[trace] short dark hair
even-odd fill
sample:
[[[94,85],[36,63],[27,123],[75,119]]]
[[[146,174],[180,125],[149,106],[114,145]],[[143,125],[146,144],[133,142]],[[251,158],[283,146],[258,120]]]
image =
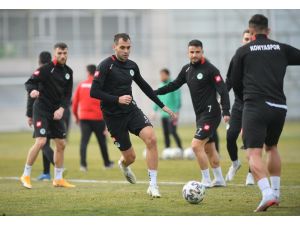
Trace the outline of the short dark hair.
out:
[[[122,40],[126,41],[130,40],[130,36],[126,33],[117,33],[119,34],[115,34],[114,37],[114,43],[117,44],[119,43],[117,42],[121,39],[124,39]]]
[[[91,65],[87,65],[86,68],[90,75],[94,75],[96,70],[96,66],[93,64],[89,64]]]
[[[39,63],[42,64],[50,63],[52,59],[51,54],[50,52],[46,51],[42,51],[39,55]]]
[[[201,41],[196,39],[193,40],[192,40],[188,43],[188,47],[192,46],[199,47],[203,48],[203,45]]]
[[[67,48],[68,48],[67,44],[66,44],[63,42],[59,42],[54,45],[54,49],[58,48],[63,50]]]
[[[268,28],[268,18],[261,14],[257,14],[253,15],[249,21],[249,27],[251,27],[255,29],[256,31],[260,31],[267,30]]]
[[[250,33],[250,31],[251,30],[247,29],[243,31],[243,35],[247,33]]]
[[[162,68],[160,72],[163,73],[168,74],[166,75],[170,76],[170,72],[167,68],[163,68],[163,70]]]

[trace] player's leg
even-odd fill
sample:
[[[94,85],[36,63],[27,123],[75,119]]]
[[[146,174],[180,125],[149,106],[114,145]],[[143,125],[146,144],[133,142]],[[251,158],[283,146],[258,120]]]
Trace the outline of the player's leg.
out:
[[[266,211],[268,207],[278,203],[269,182],[268,178],[268,174],[265,163],[263,162],[262,155],[263,147],[267,133],[267,129],[270,119],[269,111],[266,107],[266,104],[263,102],[245,102],[243,114],[243,119],[242,123],[243,131],[243,139],[245,146],[247,149],[247,156],[249,160],[249,164],[253,175],[261,191],[262,195],[262,200],[254,212]]]
[[[54,153],[50,145],[50,140],[51,139],[47,138],[47,142],[46,143],[42,149],[43,157],[43,173],[36,179],[41,180],[49,180],[51,179],[50,172],[50,164],[52,163],[54,165],[53,157]]]
[[[136,179],[135,174],[134,174],[129,166],[130,165],[135,161],[136,155],[131,145],[128,149],[124,150],[120,149],[122,154],[120,159],[118,162],[118,164],[125,177],[129,183],[134,184],[136,183]],[[129,138],[129,133],[128,135],[128,140]]]
[[[280,188],[281,166],[281,160],[277,145],[284,126],[286,114],[286,110],[285,109],[277,108],[271,108],[272,112],[271,112],[273,117],[267,130],[267,136],[265,142],[265,148],[267,155],[267,166],[270,177],[271,185],[271,187],[278,201],[280,201]]]
[[[169,125],[169,119],[165,117],[162,117],[161,120],[162,124],[163,132],[165,147],[166,148],[170,148],[170,140]]]
[[[179,148],[183,151],[181,140],[177,132],[177,122],[175,123],[174,121],[170,120],[169,119],[169,124],[170,132],[173,136],[177,146]]]
[[[53,186],[56,187],[61,187],[72,188],[76,186],[74,185],[73,185],[68,182],[63,178],[64,166],[64,153],[66,145],[66,131],[65,124],[63,120],[51,120],[49,126],[49,130],[51,130],[51,138],[53,138],[56,146],[54,153],[54,161],[55,165],[54,172]]]
[[[212,182],[212,186],[217,187],[222,187],[226,186],[226,184],[222,174],[222,170],[220,166],[220,160],[219,155],[216,149],[216,146],[214,140],[210,140],[206,143],[205,147],[205,151],[208,157],[214,176],[214,181]]]
[[[237,171],[240,169],[241,165],[240,161],[238,159],[238,154],[237,139],[241,130],[242,122],[242,111],[238,109],[236,105],[234,103],[232,110],[232,112],[231,117],[229,122],[229,126],[226,133],[227,148],[232,164],[229,169],[226,176],[226,181],[232,181]]]
[[[106,137],[104,133],[106,128],[105,122],[102,120],[100,121],[91,121],[92,125],[93,132],[95,133],[98,143],[102,157],[104,162],[104,166],[105,168],[109,168],[113,167],[113,163],[109,158],[108,150],[106,141]]]
[[[80,141],[80,171],[86,172],[87,170],[87,164],[86,160],[87,146],[89,142],[91,134],[92,134],[92,128],[89,120],[80,120],[80,121],[81,138]]]

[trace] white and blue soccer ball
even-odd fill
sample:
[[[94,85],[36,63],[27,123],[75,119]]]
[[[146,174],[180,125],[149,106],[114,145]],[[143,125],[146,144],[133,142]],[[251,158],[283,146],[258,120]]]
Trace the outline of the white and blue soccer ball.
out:
[[[188,148],[186,148],[183,153],[183,158],[188,160],[192,160],[196,159],[195,153],[194,152],[192,148],[190,147]]]
[[[165,148],[162,152],[162,159],[164,160],[173,159],[173,152],[171,148]]]
[[[184,199],[188,202],[192,204],[198,204],[204,199],[205,195],[205,186],[199,182],[197,181],[189,181],[189,182],[185,184],[182,190],[182,194]]]
[[[171,151],[172,149],[171,158],[174,159],[182,159],[183,157],[183,152],[180,148],[176,147],[178,148],[172,148]]]

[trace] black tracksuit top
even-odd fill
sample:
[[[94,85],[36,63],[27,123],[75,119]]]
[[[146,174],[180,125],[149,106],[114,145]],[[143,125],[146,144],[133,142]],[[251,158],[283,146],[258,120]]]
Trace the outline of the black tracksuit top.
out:
[[[188,85],[190,92],[194,109],[196,116],[199,116],[202,112],[206,111],[211,107],[220,107],[217,101],[216,92],[218,92],[221,98],[221,104],[223,115],[230,115],[229,111],[230,107],[229,95],[226,86],[218,69],[206,59],[202,58],[200,62],[193,64],[191,63],[184,66],[179,74],[175,80],[171,82],[167,85],[156,90],[155,93],[159,95],[168,93],[176,90],[182,86],[185,82]]]
[[[231,82],[236,95],[245,101],[249,100],[258,99],[277,104],[286,104],[286,98],[283,89],[283,83],[287,65],[300,65],[300,50],[289,45],[280,43],[267,38],[267,36],[263,34],[258,34],[253,41],[239,48],[236,52],[233,58],[231,77]]]
[[[118,60],[115,55],[107,58],[100,63],[97,67],[91,89],[90,96],[101,100],[101,108],[105,116],[119,116],[123,114],[128,114],[133,110],[138,109],[134,100],[128,105],[119,104],[118,100],[120,96],[127,95],[132,96],[132,81],[134,81],[147,96],[154,102],[162,108],[165,106],[158,98],[154,93],[152,88],[150,86],[142,77],[139,70],[138,66],[135,62],[131,60],[127,60],[124,62]]]
[[[73,82],[73,72],[71,68],[66,65],[61,65],[54,61],[43,66],[37,69],[27,81],[25,84],[26,89],[29,95],[32,90],[38,90],[40,93],[39,97],[35,100],[35,105],[40,109],[49,113],[52,113],[60,107],[67,108],[70,104],[72,94]],[[27,107],[27,115],[30,116],[32,111],[31,106],[33,102],[28,102]],[[34,101],[32,99],[29,101]]]

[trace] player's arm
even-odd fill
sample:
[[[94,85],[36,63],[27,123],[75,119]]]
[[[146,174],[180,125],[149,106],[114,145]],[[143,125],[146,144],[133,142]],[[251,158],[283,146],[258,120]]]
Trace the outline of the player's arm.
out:
[[[289,45],[285,45],[285,50],[288,62],[288,65],[300,65],[300,50]]]
[[[31,126],[32,126],[33,108],[33,104],[35,100],[33,97],[32,99],[28,93],[27,98],[26,114],[26,115],[28,119],[28,125]]]
[[[38,87],[40,82],[42,81],[42,73],[40,68],[38,69],[37,69],[25,83],[25,87],[28,93],[31,98],[37,98],[39,95]]]
[[[232,87],[231,80],[231,73],[232,69],[233,59],[231,59],[227,73],[225,82],[228,92],[230,91]]]
[[[167,93],[172,92],[178,89],[185,83],[186,83],[185,73],[186,69],[184,66],[181,71],[175,80],[160,88],[156,90],[155,89],[155,94],[159,95],[163,95]]]
[[[212,71],[212,77],[211,75],[212,81],[213,83],[216,88],[217,91],[220,96],[221,100],[220,101],[222,112],[222,114],[225,120],[225,116],[230,116],[230,111],[229,113],[230,107],[230,103],[228,91],[226,86],[219,71],[215,69],[216,70]],[[226,120],[225,122],[227,122]]]
[[[243,99],[243,66],[242,57],[238,50],[234,56],[232,60],[232,66],[230,78],[230,81],[232,85],[232,87],[236,95],[241,99]]]
[[[97,66],[97,69],[95,73],[94,78],[90,92],[90,96],[93,98],[95,98],[106,102],[115,103],[117,104],[119,101],[119,97],[107,93],[103,90],[105,81],[109,71],[109,65],[106,63],[103,62]]]
[[[72,103],[72,111],[76,121],[77,124],[79,120],[78,115],[78,107],[79,101],[80,95],[79,97],[80,89],[80,83],[77,87],[75,92],[73,96]]]

